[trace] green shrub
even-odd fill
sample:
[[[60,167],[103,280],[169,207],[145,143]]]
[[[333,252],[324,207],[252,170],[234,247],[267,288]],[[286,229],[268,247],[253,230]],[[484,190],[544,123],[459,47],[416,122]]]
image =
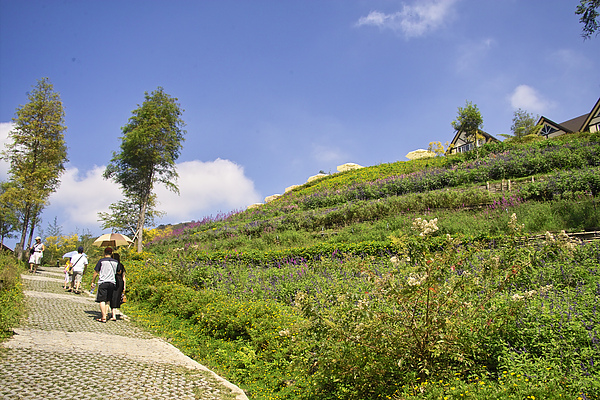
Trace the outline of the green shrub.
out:
[[[0,338],[6,338],[12,334],[12,329],[18,322],[24,312],[24,300],[22,284],[20,278],[20,273],[22,269],[16,259],[9,253],[0,250]]]

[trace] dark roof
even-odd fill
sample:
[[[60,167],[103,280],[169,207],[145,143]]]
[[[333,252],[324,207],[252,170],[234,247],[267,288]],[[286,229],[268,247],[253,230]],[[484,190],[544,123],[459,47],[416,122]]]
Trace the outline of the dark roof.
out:
[[[499,142],[499,140],[490,134],[482,130],[478,130],[478,134],[482,135],[483,136],[488,140]],[[465,133],[462,131],[455,131],[455,135],[451,143],[451,144],[455,144],[460,136],[461,133]]]
[[[588,117],[589,113],[583,115],[564,122],[558,124],[565,128],[570,132],[578,132],[584,128],[583,125]]]

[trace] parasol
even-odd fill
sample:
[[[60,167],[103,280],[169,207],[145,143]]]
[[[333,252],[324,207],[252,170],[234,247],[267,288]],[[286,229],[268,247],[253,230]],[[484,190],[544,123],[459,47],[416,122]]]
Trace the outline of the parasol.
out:
[[[71,258],[77,254],[79,253],[76,251],[72,251],[67,253],[66,253],[61,257],[64,258]]]
[[[107,234],[103,234],[91,244],[97,247],[106,247],[108,246],[115,247],[132,244],[134,242],[128,237],[124,235],[116,233],[111,233]]]

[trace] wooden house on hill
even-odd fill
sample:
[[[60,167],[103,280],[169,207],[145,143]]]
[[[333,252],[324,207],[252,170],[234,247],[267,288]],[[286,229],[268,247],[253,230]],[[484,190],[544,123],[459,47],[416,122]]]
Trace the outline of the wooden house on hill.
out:
[[[567,133],[584,132],[596,132],[600,131],[600,97],[589,113],[580,116],[560,123],[556,123],[548,118],[544,116],[540,118],[536,125],[541,127],[539,133],[542,136],[546,138],[550,138],[562,135]]]
[[[461,153],[469,151],[473,149],[475,145],[472,141],[468,140],[466,134],[462,131],[457,131],[450,145],[449,149],[449,153],[452,154]],[[476,146],[479,147],[487,143],[494,142],[499,142],[499,140],[494,137],[486,132],[482,131],[479,131],[477,140],[476,141]]]

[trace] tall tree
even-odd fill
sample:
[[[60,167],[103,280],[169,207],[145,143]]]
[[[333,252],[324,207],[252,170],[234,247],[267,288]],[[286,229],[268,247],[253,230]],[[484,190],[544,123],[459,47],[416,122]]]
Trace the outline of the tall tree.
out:
[[[114,232],[124,234],[132,237],[136,237],[136,229],[140,212],[140,203],[127,200],[122,200],[112,204],[109,207],[110,212],[98,212],[98,221],[102,223],[102,229],[110,229]],[[147,206],[146,211],[144,226],[154,224],[155,218],[161,217],[165,213],[160,211],[155,210],[156,197],[153,193]]]
[[[468,143],[472,143],[476,152],[477,152],[477,140],[480,135],[479,132],[482,128],[483,124],[483,119],[477,105],[473,105],[472,102],[466,101],[465,107],[458,107],[458,114],[456,120],[450,123],[457,132],[464,132]]]
[[[598,9],[600,6],[600,0],[581,0],[580,4],[576,7],[576,15],[580,15],[580,22],[584,25],[582,29],[583,32],[582,35],[585,39],[589,39],[595,32],[597,36],[600,32],[600,28],[598,20],[599,14]]]
[[[142,252],[143,228],[146,220],[146,216],[153,199],[153,191],[155,183],[164,184],[168,189],[178,193],[178,188],[175,182],[178,176],[176,169],[176,161],[180,154],[185,132],[182,128],[186,125],[181,118],[183,112],[177,99],[172,97],[165,93],[161,86],[151,93],[146,92],[143,104],[133,111],[127,125],[122,128],[122,140],[120,153],[113,152],[113,156],[103,175],[107,179],[114,179],[121,187],[128,201],[137,205],[138,212],[136,227],[138,252]]]
[[[60,183],[60,176],[64,171],[64,165],[67,161],[67,149],[64,138],[64,132],[67,128],[64,124],[64,114],[63,105],[58,93],[54,92],[53,86],[47,78],[41,78],[28,95],[28,103],[19,107],[16,111],[16,117],[12,119],[16,126],[9,134],[9,142],[2,153],[2,157],[10,161],[9,177],[11,185],[9,189],[11,198],[21,217],[20,225],[21,237],[16,249],[18,259],[22,257],[26,236],[29,228],[29,240],[26,247],[30,247],[34,229],[39,223],[41,213],[46,204],[48,198],[58,187]]]
[[[8,239],[16,236],[12,233],[18,231],[18,223],[17,212],[12,203],[9,190],[10,186],[9,182],[0,182],[0,245],[4,245],[4,239]]]
[[[512,122],[511,128],[512,136],[506,135],[502,135],[509,138],[512,140],[521,140],[529,135],[535,134],[539,131],[540,127],[536,126],[537,121],[539,120],[539,116],[535,116],[520,108],[514,112]]]

